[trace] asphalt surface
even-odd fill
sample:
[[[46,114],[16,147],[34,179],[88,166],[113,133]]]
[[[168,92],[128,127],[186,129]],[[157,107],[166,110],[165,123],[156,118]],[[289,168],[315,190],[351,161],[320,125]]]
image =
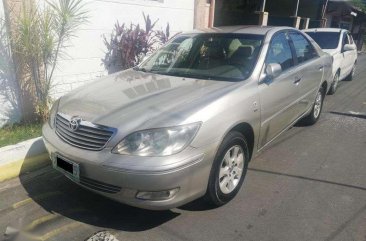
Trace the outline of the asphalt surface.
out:
[[[35,240],[80,241],[86,240],[98,231],[106,231],[115,236],[109,240],[256,240],[298,241],[303,240],[366,241],[366,55],[360,56],[355,79],[351,82],[341,82],[335,96],[327,96],[321,118],[316,125],[309,127],[294,126],[250,163],[250,168],[243,186],[236,198],[225,206],[213,210],[201,202],[195,202],[180,208],[161,212],[147,211],[126,206],[103,198],[79,187],[49,167],[0,184],[0,240],[5,238],[1,234],[12,230],[8,227],[22,227],[30,232]]]

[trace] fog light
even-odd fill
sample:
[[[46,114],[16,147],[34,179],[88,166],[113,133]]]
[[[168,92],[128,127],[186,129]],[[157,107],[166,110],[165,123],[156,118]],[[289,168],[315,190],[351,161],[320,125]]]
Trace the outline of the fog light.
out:
[[[138,199],[147,200],[158,201],[163,200],[167,200],[175,196],[175,195],[179,190],[179,188],[177,188],[170,190],[153,192],[149,191],[141,191],[137,193],[136,198]]]

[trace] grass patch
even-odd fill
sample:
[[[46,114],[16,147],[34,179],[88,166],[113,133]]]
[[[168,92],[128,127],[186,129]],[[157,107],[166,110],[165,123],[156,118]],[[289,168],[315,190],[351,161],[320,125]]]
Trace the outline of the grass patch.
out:
[[[6,126],[1,129],[0,130],[0,147],[3,147],[9,145],[15,144],[20,142],[23,141],[41,136],[42,123],[33,123],[31,124],[17,124]]]

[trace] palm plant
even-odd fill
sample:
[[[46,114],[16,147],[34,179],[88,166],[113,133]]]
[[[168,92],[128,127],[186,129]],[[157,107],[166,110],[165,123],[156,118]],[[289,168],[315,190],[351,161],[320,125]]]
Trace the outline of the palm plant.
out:
[[[17,71],[21,73],[20,84],[23,93],[26,92],[27,96],[31,96],[32,105],[38,117],[45,121],[48,115],[49,105],[51,101],[50,96],[50,92],[52,85],[53,75],[60,56],[66,47],[67,42],[73,37],[75,32],[87,19],[87,13],[84,9],[85,5],[82,0],[55,0],[53,1],[45,1],[42,5],[33,3],[33,1],[23,2],[23,10],[16,20],[15,27],[12,34],[13,49],[17,57]],[[29,101],[28,99],[23,101]]]

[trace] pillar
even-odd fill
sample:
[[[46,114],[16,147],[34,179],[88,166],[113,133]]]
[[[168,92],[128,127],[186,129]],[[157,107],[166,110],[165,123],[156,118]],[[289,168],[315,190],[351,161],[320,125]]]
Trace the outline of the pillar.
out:
[[[303,18],[304,21],[303,22],[302,29],[308,29],[309,27],[310,18]]]
[[[260,11],[262,12],[257,12],[258,15],[259,13],[259,20],[258,25],[263,26],[267,26],[268,22],[268,12]]]
[[[294,22],[293,23],[293,27],[299,29],[300,27],[301,17],[295,16],[294,18],[293,16]]]

